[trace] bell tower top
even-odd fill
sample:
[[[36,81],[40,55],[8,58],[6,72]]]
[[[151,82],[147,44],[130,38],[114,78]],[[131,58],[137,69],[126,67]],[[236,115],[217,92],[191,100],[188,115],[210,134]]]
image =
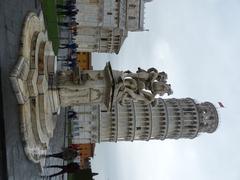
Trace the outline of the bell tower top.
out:
[[[198,106],[200,122],[200,131],[203,132],[212,133],[217,129],[219,120],[218,114],[216,108],[212,103],[208,102],[206,102],[196,105]]]

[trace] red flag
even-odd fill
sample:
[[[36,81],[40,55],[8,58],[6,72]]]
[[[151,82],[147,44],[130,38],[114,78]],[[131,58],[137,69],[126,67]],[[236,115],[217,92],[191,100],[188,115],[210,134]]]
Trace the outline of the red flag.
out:
[[[219,102],[218,103],[221,108],[225,108],[226,107],[222,104],[224,103]]]

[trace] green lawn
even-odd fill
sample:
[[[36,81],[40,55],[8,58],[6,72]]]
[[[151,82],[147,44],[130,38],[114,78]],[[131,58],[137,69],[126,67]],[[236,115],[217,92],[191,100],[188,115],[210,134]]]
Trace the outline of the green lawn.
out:
[[[63,4],[64,2],[64,0],[41,0],[42,6],[45,22],[46,27],[48,32],[48,36],[51,41],[52,41],[53,45],[53,49],[56,55],[57,55],[58,51],[59,43],[59,32],[58,21],[59,21],[61,17],[58,17],[57,14],[56,4]]]

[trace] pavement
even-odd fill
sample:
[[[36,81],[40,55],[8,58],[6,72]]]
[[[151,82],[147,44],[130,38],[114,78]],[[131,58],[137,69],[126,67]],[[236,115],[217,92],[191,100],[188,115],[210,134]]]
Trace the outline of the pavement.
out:
[[[3,108],[2,96],[0,96],[0,180],[5,179],[7,179],[7,165],[6,161],[7,163],[6,157],[5,136],[4,122],[3,118],[2,114],[3,116],[3,111],[2,106]],[[0,89],[0,94],[2,94],[1,87]],[[2,84],[1,81],[1,77],[0,80],[0,84]],[[0,73],[1,75],[1,71],[0,69]]]
[[[12,89],[9,79],[9,74],[18,59],[19,45],[24,18],[29,11],[40,12],[40,1],[36,0],[0,0],[0,76],[1,85],[0,92],[0,149],[0,180],[33,180],[44,179],[39,176],[40,174],[39,166],[29,161],[25,155],[20,135],[19,120],[19,115],[17,101]],[[54,133],[54,137],[50,142],[49,153],[61,151],[61,147],[64,146],[64,113],[58,118],[56,130]],[[64,162],[55,159],[48,159],[46,162],[47,165],[52,164],[60,164]],[[53,173],[58,170],[54,169],[52,170],[45,170],[44,173]],[[63,179],[61,176],[55,179]]]

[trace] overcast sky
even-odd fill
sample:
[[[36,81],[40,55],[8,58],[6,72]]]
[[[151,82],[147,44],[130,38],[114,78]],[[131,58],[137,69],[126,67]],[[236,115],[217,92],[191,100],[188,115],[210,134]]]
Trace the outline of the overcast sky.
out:
[[[217,180],[240,180],[240,112],[239,108],[240,96],[240,59],[240,0],[156,0],[147,4],[145,16],[145,28],[151,30],[148,32],[142,32],[130,33],[121,49],[119,55],[95,54],[93,56],[94,69],[102,69],[107,61],[111,61],[113,68],[123,70],[129,69],[135,71],[139,67],[146,68],[155,67],[168,74],[168,82],[171,83],[174,93],[171,97],[181,98],[184,97],[192,97],[200,102],[209,101],[217,105],[218,100],[222,102],[226,108],[218,109],[220,113],[220,125],[216,132],[212,134],[203,134],[199,137],[193,140],[172,140],[128,143],[109,143],[97,144],[93,166],[94,171],[101,173],[94,179],[99,180]]]

